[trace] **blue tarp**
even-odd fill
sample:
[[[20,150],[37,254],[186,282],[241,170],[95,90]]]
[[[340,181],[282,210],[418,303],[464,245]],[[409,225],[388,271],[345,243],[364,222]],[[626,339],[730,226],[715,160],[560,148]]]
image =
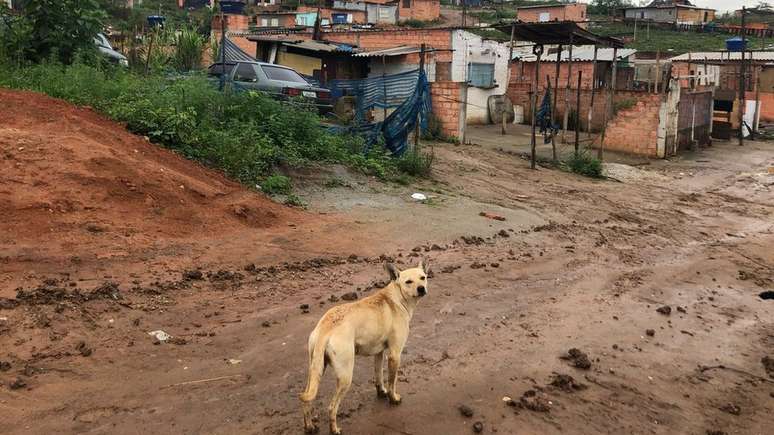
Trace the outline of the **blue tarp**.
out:
[[[356,80],[334,80],[329,83],[334,99],[346,95],[356,96],[354,126],[350,127],[334,127],[334,131],[358,133],[365,137],[367,150],[382,138],[387,149],[397,156],[402,155],[407,148],[408,136],[416,127],[417,118],[419,117],[421,130],[427,129],[427,119],[431,109],[429,85],[424,71],[415,70],[400,74]],[[383,122],[366,122],[366,116],[369,111],[378,108],[396,108]]]

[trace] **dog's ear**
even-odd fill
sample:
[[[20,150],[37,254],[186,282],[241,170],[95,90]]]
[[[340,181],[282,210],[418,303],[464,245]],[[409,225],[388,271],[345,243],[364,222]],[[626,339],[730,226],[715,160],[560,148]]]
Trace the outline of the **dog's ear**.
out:
[[[421,269],[426,273],[424,274],[430,274],[430,266],[428,260],[424,259],[421,259],[417,267]]]
[[[391,282],[392,281],[397,281],[399,277],[400,273],[400,272],[397,268],[393,263],[385,263],[385,268],[389,274]]]

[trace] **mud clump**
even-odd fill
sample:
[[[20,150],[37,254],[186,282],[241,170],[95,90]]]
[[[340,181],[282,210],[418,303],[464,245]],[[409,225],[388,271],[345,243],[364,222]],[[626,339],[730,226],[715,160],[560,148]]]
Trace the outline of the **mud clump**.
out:
[[[92,355],[93,351],[93,350],[90,346],[89,347],[85,341],[79,341],[75,348],[76,352],[77,351],[84,357],[88,357]]]
[[[728,433],[724,431],[720,430],[712,430],[708,429],[707,431],[706,429],[706,435],[728,435]]]
[[[306,314],[310,312],[310,305],[308,304],[301,304],[299,307],[302,312],[302,313]]]
[[[4,361],[0,361],[0,372],[4,372],[7,371],[11,369],[11,365],[10,362]]]
[[[723,405],[719,408],[720,410],[733,415],[737,416],[741,414],[741,408],[737,405],[732,403],[728,403]]]
[[[764,356],[761,360],[761,362],[763,365],[765,370],[769,377],[774,378],[774,358],[772,358],[768,356]]]
[[[170,337],[166,342],[170,344],[177,345],[184,345],[188,344],[187,340],[185,338],[179,337]]]
[[[449,265],[451,266],[446,266],[441,269],[441,272],[444,273],[452,273],[461,268],[461,266],[455,265]]]
[[[355,292],[350,292],[343,294],[341,297],[342,300],[347,301],[353,301],[358,299],[358,294]]]
[[[550,403],[548,399],[543,395],[534,390],[529,390],[524,393],[520,399],[520,403],[522,407],[531,411],[536,412],[541,412],[545,413],[550,411]]]
[[[463,404],[458,406],[458,410],[463,417],[471,418],[474,414],[474,410],[470,407],[466,405]]]
[[[645,333],[646,333],[647,336],[651,337],[655,336],[655,330],[653,329],[646,329]]]
[[[472,428],[475,433],[479,433],[483,432],[484,426],[483,428],[483,423],[479,421],[478,421],[473,424]]]
[[[479,269],[486,268],[486,264],[485,263],[477,262],[478,261],[474,262],[470,265],[471,270],[472,269]]]
[[[240,280],[243,278],[242,274],[235,272],[224,270],[219,270],[213,274],[208,273],[207,275],[211,282],[224,281],[235,281]]]
[[[462,236],[461,239],[466,245],[473,245],[477,246],[485,243],[485,241],[483,238],[476,236]]]
[[[510,235],[506,230],[502,229],[495,235],[505,238],[509,238],[510,236]]]
[[[118,284],[114,282],[106,282],[92,290],[88,295],[88,299],[100,299],[100,298],[117,300],[122,299]]]
[[[203,278],[203,273],[199,270],[188,270],[183,272],[182,276],[184,280],[202,280]]]
[[[8,385],[11,390],[16,390],[24,388],[28,385],[27,384],[25,380],[19,377],[18,377]]]
[[[17,307],[19,303],[17,300],[5,298],[0,298],[0,309],[12,309]]]
[[[656,311],[660,314],[668,316],[671,315],[672,310],[670,306],[663,306],[656,309]]]
[[[574,367],[582,369],[589,369],[591,366],[591,362],[586,353],[576,348],[572,348],[568,350],[567,354],[560,357],[561,359],[569,361]]]
[[[552,380],[549,385],[557,388],[565,392],[571,392],[583,390],[588,387],[584,384],[577,382],[572,376],[564,374],[556,374]]]

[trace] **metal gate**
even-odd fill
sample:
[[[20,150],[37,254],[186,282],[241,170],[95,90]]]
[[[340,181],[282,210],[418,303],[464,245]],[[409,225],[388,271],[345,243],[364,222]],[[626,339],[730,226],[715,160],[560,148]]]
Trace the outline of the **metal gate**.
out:
[[[710,143],[710,138],[712,122],[713,104],[713,95],[711,90],[705,91],[691,91],[684,88],[681,93],[678,108],[678,117],[677,150],[694,149],[699,145],[705,145]]]

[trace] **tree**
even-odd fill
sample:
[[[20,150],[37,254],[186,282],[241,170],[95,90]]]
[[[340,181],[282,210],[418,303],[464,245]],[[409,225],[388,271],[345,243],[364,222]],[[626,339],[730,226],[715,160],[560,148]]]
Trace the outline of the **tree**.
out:
[[[608,15],[614,13],[618,9],[633,6],[632,0],[592,0],[589,10],[589,14],[600,15]]]
[[[30,45],[34,62],[54,58],[64,63],[71,63],[76,53],[83,50],[95,50],[94,37],[103,29],[102,22],[106,17],[97,0],[27,0],[22,17],[32,29],[32,35]]]

